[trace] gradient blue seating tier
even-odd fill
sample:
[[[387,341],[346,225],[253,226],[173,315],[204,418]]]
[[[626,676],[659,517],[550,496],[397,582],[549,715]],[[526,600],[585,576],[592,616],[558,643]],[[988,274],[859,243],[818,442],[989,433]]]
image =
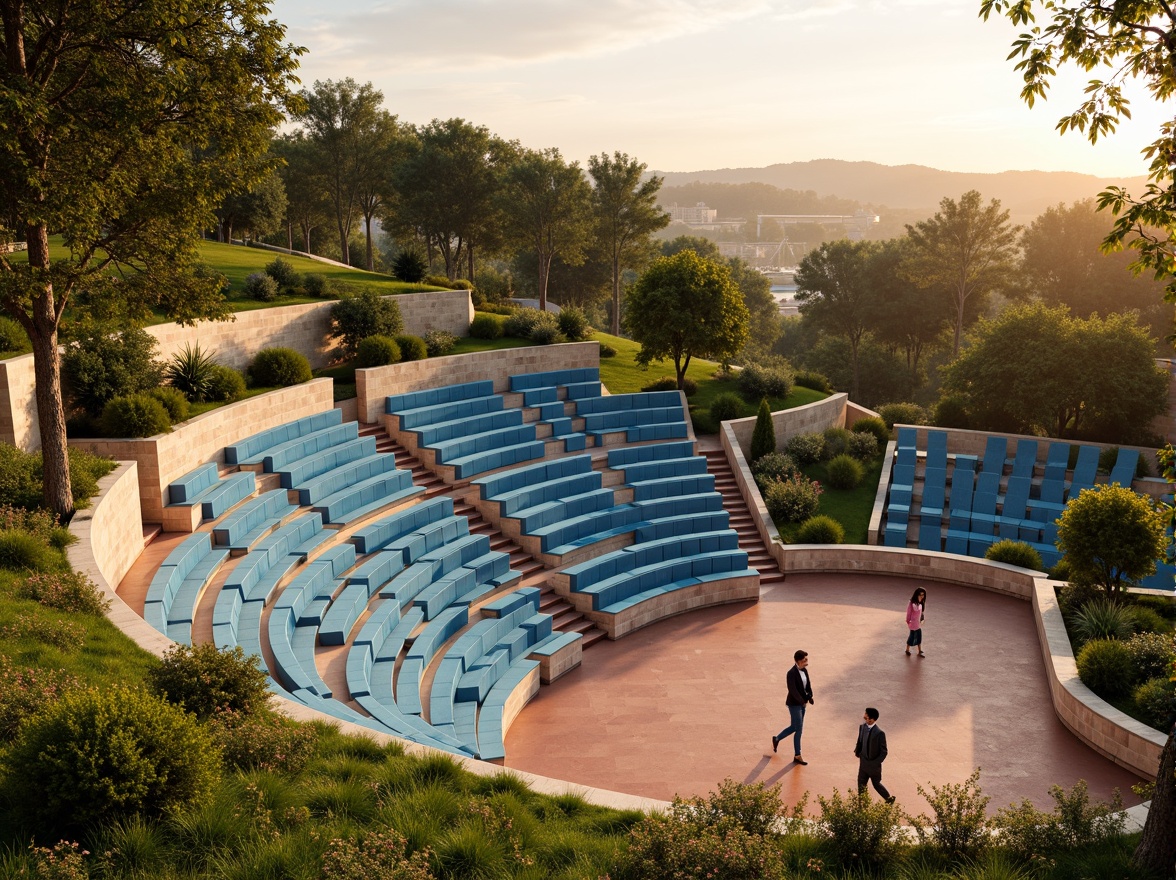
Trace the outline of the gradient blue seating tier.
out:
[[[210,462],[199,467],[171,483],[168,488],[169,506],[188,507],[200,504],[202,509],[202,519],[206,521],[217,519],[235,505],[254,494],[256,490],[256,479],[252,472],[233,473],[221,479],[216,463]]]
[[[1096,485],[1100,448],[1087,445],[1078,446],[1072,476],[1066,481],[1072,444],[1050,440],[1041,479],[1037,479],[1038,439],[1021,438],[1011,450],[1006,437],[988,436],[983,457],[955,455],[949,479],[947,473],[946,432],[928,429],[922,495],[917,501],[913,496],[917,457],[915,428],[899,428],[882,541],[887,546],[906,547],[909,524],[916,523],[918,548],[981,557],[993,543],[1006,539],[1023,541],[1037,549],[1048,567],[1059,562],[1056,519],[1060,516],[1068,499]],[[1138,461],[1137,450],[1120,449],[1107,482],[1131,487]],[[1151,578],[1149,582],[1171,590],[1170,575],[1166,568],[1163,575]],[[947,505],[946,533],[943,528],[945,500]]]

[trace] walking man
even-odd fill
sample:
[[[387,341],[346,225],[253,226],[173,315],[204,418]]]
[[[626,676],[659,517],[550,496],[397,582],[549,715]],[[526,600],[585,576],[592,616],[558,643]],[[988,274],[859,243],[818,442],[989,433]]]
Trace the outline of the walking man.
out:
[[[869,707],[864,710],[863,722],[860,726],[854,753],[859,759],[859,768],[857,782],[859,793],[865,792],[867,781],[871,782],[878,794],[889,804],[894,803],[895,797],[890,794],[881,781],[882,764],[888,754],[886,734],[877,724],[879,713],[876,708]]]
[[[794,762],[801,765],[807,765],[801,754],[801,742],[806,706],[814,703],[810,678],[807,672],[808,662],[807,652],[798,649],[794,654],[794,665],[788,672],[786,677],[787,687],[786,705],[790,715],[790,725],[772,738],[773,753],[777,752],[779,742],[793,734],[794,752]]]

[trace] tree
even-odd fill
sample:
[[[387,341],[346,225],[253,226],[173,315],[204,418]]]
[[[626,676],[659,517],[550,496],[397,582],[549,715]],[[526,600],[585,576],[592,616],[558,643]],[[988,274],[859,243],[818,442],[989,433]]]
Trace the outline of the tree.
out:
[[[359,181],[356,193],[357,203],[364,221],[365,243],[365,266],[369,272],[375,270],[372,223],[377,213],[386,215],[391,211],[394,198],[393,180],[396,165],[407,153],[407,149],[413,135],[411,130],[398,124],[396,117],[381,109],[375,117],[371,131],[361,147],[359,162]]]
[[[776,302],[771,293],[771,281],[762,273],[757,271],[741,258],[732,256],[727,262],[733,280],[739,289],[750,317],[750,333],[749,348],[754,347],[756,354],[763,354],[770,350],[779,335],[779,310]]]
[[[296,118],[304,125],[307,139],[314,147],[323,185],[333,209],[342,262],[349,263],[349,238],[354,225],[361,184],[368,169],[369,153],[382,119],[388,115],[381,108],[384,96],[369,82],[361,86],[349,77],[341,81],[316,81],[313,88],[299,93],[306,105]]]
[[[661,243],[661,256],[673,256],[685,250],[691,250],[704,259],[721,260],[721,254],[717,245],[711,240],[698,236],[682,235]]]
[[[1037,302],[1009,308],[994,320],[981,320],[972,335],[970,345],[944,370],[944,389],[961,397],[980,428],[1026,432],[1041,430],[1055,437],[1094,435],[1103,440],[1123,443],[1144,439],[1149,421],[1167,409],[1168,376],[1153,362],[1153,342],[1130,314],[1074,319],[1065,307],[1049,308]]]
[[[776,452],[776,437],[770,407],[766,398],[763,398],[759,406],[750,446],[750,459],[752,463],[757,462],[762,456]]]
[[[951,323],[952,311],[950,300],[940,289],[920,286],[910,281],[905,266],[910,257],[910,240],[905,237],[883,241],[870,264],[869,273],[878,293],[871,319],[871,332],[878,341],[904,351],[912,385],[921,383],[920,364],[923,354],[940,348],[943,331]]]
[[[303,251],[311,253],[311,232],[328,220],[330,212],[330,206],[317,162],[314,147],[306,137],[304,132],[298,131],[274,139],[271,150],[282,162],[278,170],[283,182],[287,198],[286,216],[287,236],[287,247],[294,251],[293,230],[296,225],[301,233]]]
[[[642,345],[636,360],[643,365],[669,357],[674,361],[679,390],[683,388],[686,371],[693,356],[722,360],[733,356],[747,342],[749,317],[741,295],[731,279],[728,268],[720,262],[701,258],[690,249],[669,257],[658,258],[639,278],[627,296],[625,326],[630,336]]]
[[[851,398],[858,401],[860,388],[859,349],[876,310],[875,299],[877,289],[868,272],[872,259],[879,249],[871,242],[852,242],[844,239],[823,244],[802,260],[795,275],[800,314],[824,331],[846,338],[850,346],[852,371]]]
[[[284,44],[284,27],[265,17],[269,8],[260,0],[238,0],[232,4],[200,0],[181,4],[99,0],[59,0],[51,4],[0,0],[0,103],[5,107],[0,133],[0,200],[12,218],[11,232],[27,240],[27,260],[0,255],[0,307],[23,325],[32,343],[46,505],[65,519],[73,513],[58,355],[58,333],[69,306],[122,315],[128,324],[157,308],[181,323],[229,314],[216,277],[195,277],[198,231],[214,225],[214,211],[226,194],[246,188],[265,170],[253,161],[267,150],[269,132],[295,103],[289,92],[300,49]],[[49,232],[61,232],[69,252],[50,260]],[[72,301],[81,289],[89,293],[85,303]]]
[[[283,181],[275,168],[243,192],[230,194],[223,200],[218,211],[218,220],[225,239],[231,242],[234,228],[255,239],[262,238],[279,229],[286,214],[287,202]],[[267,163],[272,167],[272,160]]]
[[[1070,567],[1071,576],[1085,579],[1103,588],[1109,597],[1117,596],[1129,583],[1135,583],[1155,572],[1157,560],[1164,555],[1166,542],[1163,516],[1147,496],[1117,485],[1102,485],[1080,492],[1078,497],[1068,502],[1058,522],[1058,545]]]
[[[940,210],[933,217],[906,228],[913,247],[908,269],[910,280],[923,287],[937,287],[950,291],[956,310],[953,353],[957,355],[968,315],[978,315],[984,300],[988,294],[1006,284],[1015,267],[1015,245],[1019,228],[1008,224],[1009,212],[1001,210],[999,201],[994,199],[985,207],[979,192],[972,190],[963,194],[958,203],[947,197],[940,202]]]
[[[546,311],[548,281],[552,260],[558,254],[565,263],[572,265],[582,262],[589,231],[590,190],[577,163],[568,164],[562,158],[558,149],[552,148],[541,151],[525,150],[506,169],[501,195],[502,213],[513,236],[520,245],[534,250],[538,261],[538,287],[539,309]]]
[[[1150,278],[1135,276],[1129,270],[1130,256],[1125,252],[1105,253],[1100,248],[1110,230],[1112,219],[1098,213],[1093,198],[1067,206],[1063,204],[1048,209],[1033,221],[1021,236],[1021,271],[1026,292],[1050,305],[1066,304],[1077,317],[1087,317],[1094,313],[1138,311],[1156,337],[1169,333],[1170,316],[1162,306],[1163,286]]]
[[[620,329],[621,281],[623,268],[640,268],[649,259],[649,242],[652,233],[668,225],[670,216],[659,208],[656,199],[664,178],[653,176],[641,181],[647,166],[618,151],[610,158],[606,152],[588,159],[588,170],[593,182],[592,209],[596,226],[596,237],[611,267],[612,294],[611,333],[618,336]]]
[[[453,280],[476,242],[488,242],[501,224],[497,202],[501,173],[516,151],[516,147],[492,135],[487,129],[456,118],[444,121],[435,120],[417,132],[417,138],[406,158],[397,167],[393,183],[398,194],[399,220],[402,225],[423,235],[430,249],[436,248],[443,259],[447,276]]]

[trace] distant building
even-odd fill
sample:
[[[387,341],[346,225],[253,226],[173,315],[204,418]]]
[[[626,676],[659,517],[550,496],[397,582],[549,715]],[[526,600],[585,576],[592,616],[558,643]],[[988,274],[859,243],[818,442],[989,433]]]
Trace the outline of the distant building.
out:
[[[694,226],[716,223],[718,211],[708,207],[702,201],[693,206],[680,206],[675,204],[667,208],[671,221],[679,221]]]
[[[841,225],[845,228],[847,236],[850,240],[862,240],[867,230],[881,221],[878,215],[860,210],[851,215],[780,214],[758,214],[756,228],[757,238],[761,235],[764,221],[771,220],[783,228],[795,224],[819,224],[824,226]]]

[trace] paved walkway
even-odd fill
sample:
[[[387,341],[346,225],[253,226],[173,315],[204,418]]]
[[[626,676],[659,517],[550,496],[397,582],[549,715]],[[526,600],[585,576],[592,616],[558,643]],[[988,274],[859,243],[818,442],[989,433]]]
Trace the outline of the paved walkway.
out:
[[[701,610],[656,624],[615,642],[601,642],[585,655],[583,666],[541,692],[514,723],[506,738],[507,766],[588,785],[660,799],[711,792],[723,778],[783,784],[782,797],[791,804],[807,790],[815,796],[855,786],[854,736],[865,705],[878,707],[891,750],[882,778],[903,805],[916,814],[926,806],[915,786],[961,781],[979,765],[983,790],[992,797],[990,811],[1026,797],[1049,808],[1048,787],[1086,779],[1094,796],[1105,799],[1118,786],[1128,806],[1139,802],[1129,789],[1136,777],[1084,746],[1058,721],[1049,700],[1040,648],[1028,603],[978,590],[904,579],[867,576],[792,575],[785,584],[765,589],[760,602]],[[785,676],[797,647],[809,651],[815,703],[807,713],[803,752],[810,765],[794,765],[790,740],[773,756],[769,738],[786,725]],[[926,659],[904,656],[906,602],[918,585],[929,591],[925,638]]]

